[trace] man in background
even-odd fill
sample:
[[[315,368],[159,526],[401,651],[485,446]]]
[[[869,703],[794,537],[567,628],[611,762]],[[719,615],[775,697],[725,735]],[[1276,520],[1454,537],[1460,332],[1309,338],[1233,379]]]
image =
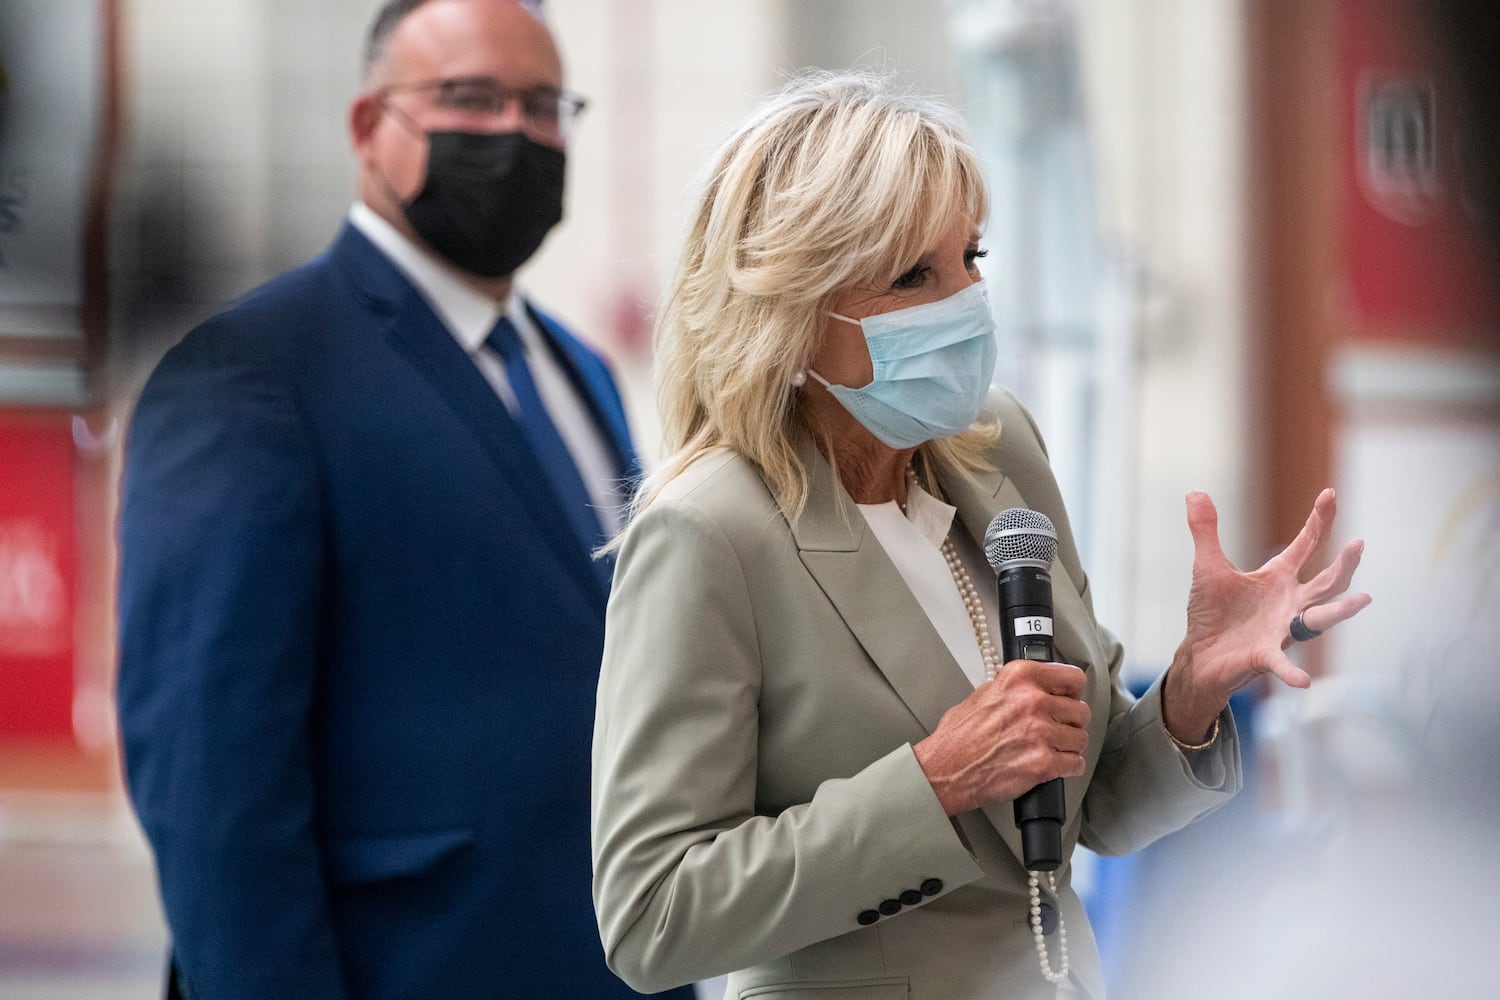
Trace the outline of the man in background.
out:
[[[359,166],[359,198],[329,250],[195,329],[163,359],[140,397],[127,448],[120,523],[120,714],[129,791],[154,850],[173,947],[173,988],[193,998],[442,998],[635,996],[605,969],[591,906],[588,830],[589,745],[610,567],[590,553],[616,530],[635,460],[617,389],[601,359],[513,290],[512,277],[562,215],[564,149],[583,102],[564,91],[560,57],[536,7],[516,0],[391,0],[379,11],[368,42],[364,86],[347,119]]]

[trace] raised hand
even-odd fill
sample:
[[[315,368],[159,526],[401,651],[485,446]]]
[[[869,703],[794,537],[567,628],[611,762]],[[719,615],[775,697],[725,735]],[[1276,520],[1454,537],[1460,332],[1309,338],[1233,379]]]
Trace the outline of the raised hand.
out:
[[[1299,579],[1309,559],[1330,531],[1336,508],[1334,491],[1326,488],[1317,498],[1307,521],[1290,545],[1254,572],[1241,572],[1224,555],[1219,540],[1216,508],[1206,493],[1194,492],[1187,495],[1187,518],[1195,549],[1185,637],[1169,668],[1163,692],[1163,715],[1170,733],[1185,743],[1201,742],[1232,693],[1262,674],[1271,673],[1291,687],[1306,688],[1312,679],[1284,653],[1291,644],[1290,624],[1298,614],[1309,631],[1321,632],[1351,618],[1371,602],[1368,593],[1346,594],[1365,546],[1361,539],[1348,542],[1329,566],[1304,583]]]

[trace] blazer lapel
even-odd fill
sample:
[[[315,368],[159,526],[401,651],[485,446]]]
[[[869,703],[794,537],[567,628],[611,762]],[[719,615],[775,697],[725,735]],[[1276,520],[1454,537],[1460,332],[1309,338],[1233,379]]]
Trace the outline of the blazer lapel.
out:
[[[555,511],[556,499],[522,432],[488,382],[423,299],[375,247],[347,225],[334,250],[345,257],[346,268],[393,347],[423,376],[476,436],[502,472],[500,480],[530,514],[535,530],[564,556],[563,560],[582,586],[604,598],[606,594],[590,562],[591,556]]]
[[[810,439],[804,435],[798,446],[799,456],[811,475],[809,503],[791,529],[803,562],[875,665],[921,725],[932,733],[944,712],[967,696],[973,689],[858,510]]]
[[[894,691],[929,734],[936,729],[943,713],[972,693],[972,687],[856,507],[810,439],[804,436],[798,446],[799,457],[811,474],[808,505],[792,528],[802,561]],[[990,518],[1003,507],[1024,505],[1018,494],[999,473],[940,477],[941,487],[968,531],[981,542]],[[1023,852],[1010,801],[984,807],[980,812],[1020,864]]]
[[[949,502],[955,506],[959,520],[982,551],[984,534],[995,513],[1008,507],[1025,505],[1013,485],[999,471],[987,470],[968,474],[940,473],[939,478],[941,488]],[[984,806],[981,811],[1020,864],[1023,856],[1019,832],[1014,821],[1013,806],[1011,800]],[[994,587],[993,577],[976,582],[976,586]],[[998,647],[1000,637],[995,635],[994,640]]]

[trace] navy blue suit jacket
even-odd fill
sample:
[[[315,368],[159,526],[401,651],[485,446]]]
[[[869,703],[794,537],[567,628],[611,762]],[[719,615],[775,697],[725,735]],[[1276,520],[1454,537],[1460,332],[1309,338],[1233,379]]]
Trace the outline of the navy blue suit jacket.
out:
[[[635,996],[606,969],[592,911],[588,820],[590,744],[608,584],[560,515],[546,477],[493,389],[414,289],[361,234],[346,225],[328,252],[197,328],[167,354],[145,387],[131,426],[122,491],[119,707],[129,791],[157,857],[162,896],[182,977],[195,998],[443,998]],[[620,399],[605,364],[552,320],[538,316],[626,473],[635,466]]]

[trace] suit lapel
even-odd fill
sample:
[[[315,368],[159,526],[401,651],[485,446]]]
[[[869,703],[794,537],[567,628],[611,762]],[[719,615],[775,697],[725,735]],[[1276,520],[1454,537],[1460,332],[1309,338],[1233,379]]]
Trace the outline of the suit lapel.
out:
[[[965,474],[941,473],[939,478],[942,491],[957,510],[957,516],[982,551],[984,533],[995,513],[1008,507],[1025,505],[1012,483],[997,471],[986,470],[982,472]],[[1020,864],[1023,855],[1019,832],[1015,824],[1012,802],[1005,801],[984,806],[981,811]],[[976,582],[976,586],[994,588],[993,577]],[[994,636],[995,644],[999,645],[999,636]]]
[[[557,550],[582,586],[604,598],[600,580],[590,563],[590,556],[556,512],[557,501],[519,426],[481,373],[415,289],[364,237],[347,225],[334,247],[388,342],[414,367],[477,437],[500,470],[502,483],[515,495],[530,516],[537,533]]]
[[[969,683],[857,508],[809,438],[799,441],[799,455],[812,479],[808,505],[792,528],[802,561],[872,661],[916,719],[929,733],[935,730],[943,713],[970,693]]]
[[[526,303],[527,312],[552,349],[553,355],[565,371],[579,396],[588,408],[601,438],[609,449],[620,478],[633,481],[644,474],[630,439],[624,411],[612,386],[605,382],[599,360],[589,353],[587,348],[550,318]]]

